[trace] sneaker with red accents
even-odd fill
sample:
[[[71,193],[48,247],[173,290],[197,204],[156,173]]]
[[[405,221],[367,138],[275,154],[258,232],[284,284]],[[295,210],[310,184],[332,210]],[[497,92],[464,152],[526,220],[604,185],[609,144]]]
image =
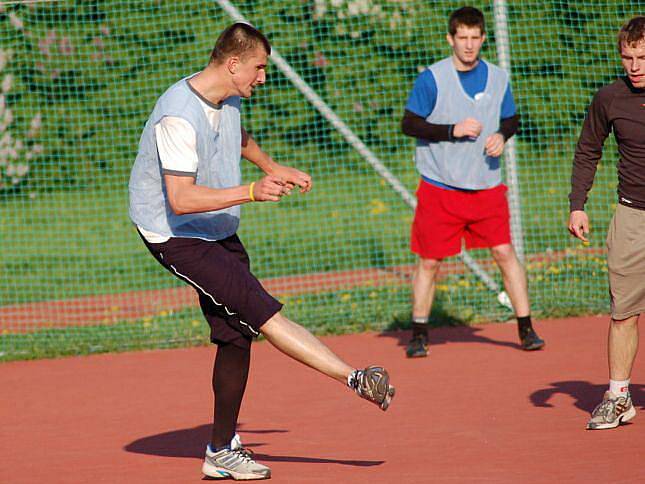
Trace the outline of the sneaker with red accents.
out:
[[[617,427],[621,423],[626,422],[635,417],[636,413],[631,397],[629,393],[623,396],[616,396],[608,390],[604,395],[603,401],[592,411],[591,418],[587,424],[587,429],[592,430],[609,429]]]

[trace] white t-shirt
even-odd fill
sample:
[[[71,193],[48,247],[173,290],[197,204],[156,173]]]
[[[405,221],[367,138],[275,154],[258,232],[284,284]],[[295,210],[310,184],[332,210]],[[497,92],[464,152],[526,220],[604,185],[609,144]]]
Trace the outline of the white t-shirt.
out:
[[[198,157],[196,151],[196,133],[188,121],[180,117],[165,116],[155,126],[156,143],[163,171],[189,176],[196,174],[198,163]],[[221,106],[210,103],[202,98],[198,97],[208,120],[214,131],[218,131],[221,111]],[[149,243],[161,243],[167,241],[169,237],[151,232],[137,226],[140,232]]]

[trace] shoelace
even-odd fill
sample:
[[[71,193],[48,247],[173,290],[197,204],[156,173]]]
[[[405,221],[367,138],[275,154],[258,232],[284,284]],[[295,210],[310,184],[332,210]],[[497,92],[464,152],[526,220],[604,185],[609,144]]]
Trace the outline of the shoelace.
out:
[[[350,379],[349,386],[361,397],[380,405],[388,395],[379,393],[377,388],[368,381],[366,370],[356,370],[351,374]]]
[[[350,382],[349,386],[358,393],[360,394],[359,392],[360,380],[362,379],[364,371],[362,370],[355,370],[351,376]]]
[[[597,408],[595,412],[594,410],[594,415],[596,415],[605,417],[609,417],[615,413],[615,407],[618,402],[618,399],[613,400],[611,399],[605,399]]]
[[[356,384],[354,389],[357,394],[362,397],[374,402],[378,404],[382,403],[384,396],[382,398],[375,389],[371,386],[367,380],[366,375],[364,370],[359,370],[356,376],[355,384]]]
[[[249,449],[242,447],[239,448],[232,451],[233,452],[239,455],[242,460],[249,463],[255,463],[254,459],[253,458],[253,451]]]

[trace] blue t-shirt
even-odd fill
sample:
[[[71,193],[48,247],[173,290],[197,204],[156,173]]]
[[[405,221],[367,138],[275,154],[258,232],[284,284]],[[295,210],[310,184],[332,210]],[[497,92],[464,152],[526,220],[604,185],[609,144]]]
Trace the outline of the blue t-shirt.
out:
[[[426,119],[432,112],[436,104],[437,94],[437,87],[436,82],[432,73],[429,69],[425,69],[418,77],[411,92],[406,105],[406,109]],[[485,90],[488,76],[488,67],[486,63],[480,61],[475,68],[469,71],[458,71],[460,81],[465,92],[472,98]],[[516,108],[509,83],[502,102],[500,118],[503,119],[510,118],[516,114]]]

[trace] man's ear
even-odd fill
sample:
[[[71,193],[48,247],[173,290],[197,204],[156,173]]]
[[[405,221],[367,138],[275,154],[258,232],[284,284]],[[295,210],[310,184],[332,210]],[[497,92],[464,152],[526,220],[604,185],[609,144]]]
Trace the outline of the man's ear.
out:
[[[228,70],[232,75],[236,74],[239,68],[240,62],[240,61],[239,57],[235,56],[230,56],[226,61],[226,66]]]

